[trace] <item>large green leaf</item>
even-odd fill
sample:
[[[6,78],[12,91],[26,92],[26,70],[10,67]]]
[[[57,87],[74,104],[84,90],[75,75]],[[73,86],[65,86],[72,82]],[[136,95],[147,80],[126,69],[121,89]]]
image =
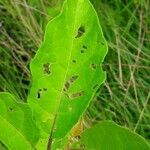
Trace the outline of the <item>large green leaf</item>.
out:
[[[99,22],[97,15],[94,9],[89,0],[66,0],[64,3],[63,8],[59,16],[49,22],[47,26],[44,41],[42,44],[31,64],[32,81],[32,85],[28,100],[29,104],[33,109],[37,122],[45,133],[51,134],[51,137],[55,138],[59,138],[64,137],[79,119],[82,114],[86,109],[96,92],[99,87],[105,79],[105,74],[102,69],[101,65],[107,52],[107,45],[104,38]]]
[[[32,120],[32,114],[30,108],[26,105],[28,104],[24,104],[16,102],[13,96],[8,93],[0,93],[0,140],[8,149],[13,150],[32,150],[38,141],[39,136],[39,132],[34,123]]]
[[[93,150],[150,150],[150,145],[142,137],[126,128],[116,125],[114,122],[110,121],[104,121],[96,125],[91,128],[86,130],[81,137],[81,139],[84,149]]]

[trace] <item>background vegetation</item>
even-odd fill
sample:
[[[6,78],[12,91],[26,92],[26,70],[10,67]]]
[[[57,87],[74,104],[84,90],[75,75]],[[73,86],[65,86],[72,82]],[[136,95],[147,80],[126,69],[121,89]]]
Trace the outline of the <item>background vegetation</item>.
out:
[[[99,16],[105,37],[108,42],[109,48],[109,52],[103,65],[104,70],[107,72],[107,80],[97,93],[95,100],[91,105],[85,116],[85,121],[87,125],[102,120],[107,120],[105,119],[113,120],[119,124],[129,127],[132,130],[140,134],[150,141],[150,0],[91,0]],[[55,17],[59,12],[62,6],[63,0],[0,0],[0,91],[8,91],[14,94],[19,99],[25,101],[30,88],[31,77],[29,68],[29,64],[40,44],[43,38],[45,27],[48,21]]]

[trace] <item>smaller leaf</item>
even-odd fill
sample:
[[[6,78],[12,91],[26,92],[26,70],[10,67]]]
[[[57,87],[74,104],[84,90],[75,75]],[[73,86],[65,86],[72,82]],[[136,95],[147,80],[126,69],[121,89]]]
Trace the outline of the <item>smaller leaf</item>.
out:
[[[39,136],[39,132],[32,119],[32,114],[30,109],[27,104],[20,103],[16,101],[14,97],[8,93],[0,93],[0,107],[1,105],[0,114],[0,139],[1,143],[5,145],[8,149],[13,150],[32,150],[38,141]]]
[[[82,135],[81,137],[81,141],[82,145],[81,145],[83,149],[94,150],[150,150],[150,146],[146,140],[139,135],[133,132],[128,129],[115,124],[114,122],[110,121],[104,121],[100,123],[91,128],[86,130]]]

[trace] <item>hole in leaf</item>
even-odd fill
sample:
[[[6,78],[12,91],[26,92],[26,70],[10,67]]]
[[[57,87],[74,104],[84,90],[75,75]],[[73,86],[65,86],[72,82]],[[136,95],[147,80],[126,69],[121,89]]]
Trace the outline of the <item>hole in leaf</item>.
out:
[[[91,68],[95,70],[97,67],[97,65],[95,64],[91,64]]]
[[[72,83],[76,80],[78,80],[76,79],[80,76],[74,75],[76,76],[72,76],[68,81],[66,81],[64,89],[64,91],[67,91],[70,87]]]
[[[49,75],[51,73],[50,68],[50,63],[47,63],[43,65],[44,69],[44,74],[48,74]]]
[[[70,98],[69,94],[65,92],[64,94],[69,100]]]
[[[47,88],[42,88],[44,89],[39,89],[37,93],[37,98],[40,99],[41,97],[41,95],[43,91],[46,92],[47,90]]]
[[[82,136],[78,135],[74,137],[77,139],[75,140],[80,140],[82,138],[80,137]]]
[[[81,53],[84,53],[86,51],[82,50],[81,49]]]
[[[80,97],[84,94],[84,91],[82,91],[75,93],[71,94],[70,98],[72,99]]]
[[[71,84],[72,83],[80,76],[75,75],[77,76],[72,76],[70,79]]]
[[[71,61],[74,63],[76,63],[76,60]]]
[[[68,90],[70,85],[69,84],[67,81],[65,84],[64,91],[67,91]]]
[[[83,49],[87,49],[87,46],[83,45]]]
[[[9,110],[12,111],[14,109],[11,107],[9,107]]]
[[[40,99],[42,90],[43,89],[39,89],[37,93],[37,98]]]
[[[13,107],[9,107],[9,110],[12,111],[15,109]]]
[[[85,27],[84,26],[80,26],[78,30],[78,33],[75,38],[78,38],[82,36],[85,32]]]
[[[47,91],[47,89],[45,88],[42,89],[45,91]]]
[[[87,46],[83,45],[82,50],[81,48],[81,53],[82,53],[86,52],[84,51],[87,50]]]

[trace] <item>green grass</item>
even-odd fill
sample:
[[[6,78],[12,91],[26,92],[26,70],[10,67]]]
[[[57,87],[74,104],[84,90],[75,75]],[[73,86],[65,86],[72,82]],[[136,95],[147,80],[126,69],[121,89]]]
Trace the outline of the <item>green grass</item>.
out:
[[[107,80],[100,89],[100,91],[89,109],[85,118],[88,124],[93,123],[100,120],[104,120],[108,119],[113,120],[119,124],[126,126],[145,137],[146,139],[150,140],[150,0],[144,0],[139,1],[133,0],[128,0],[124,1],[120,0],[91,0],[97,10],[104,33],[109,45],[109,52],[105,60],[103,67],[107,74]],[[40,44],[43,38],[44,30],[47,22],[59,13],[63,0],[0,0],[0,91],[8,91],[14,94],[19,99],[25,101],[30,87],[31,76],[29,69],[29,64]]]

